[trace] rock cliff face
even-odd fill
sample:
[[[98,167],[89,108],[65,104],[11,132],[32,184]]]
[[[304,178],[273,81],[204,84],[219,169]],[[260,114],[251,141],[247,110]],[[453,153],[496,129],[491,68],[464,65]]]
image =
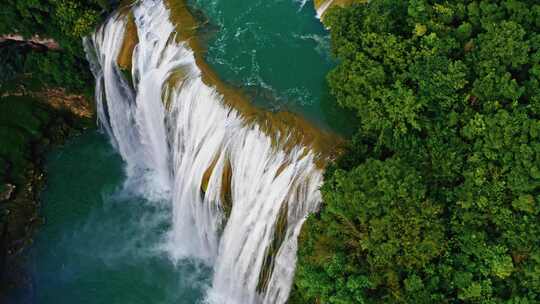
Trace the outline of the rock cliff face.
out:
[[[27,39],[20,35],[16,34],[9,34],[0,36],[0,44],[7,41],[11,41],[18,42],[26,44],[31,47],[43,47],[50,50],[59,50],[60,48],[59,44],[55,40],[48,38],[44,38],[37,36],[32,37]]]

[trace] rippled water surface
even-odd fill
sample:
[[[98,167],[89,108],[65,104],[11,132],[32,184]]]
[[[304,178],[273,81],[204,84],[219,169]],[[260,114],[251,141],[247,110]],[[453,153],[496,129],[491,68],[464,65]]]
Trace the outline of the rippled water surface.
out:
[[[292,0],[255,0],[251,1],[239,0],[189,0],[192,6],[200,10],[208,22],[204,28],[206,41],[208,47],[206,57],[211,66],[227,81],[245,90],[257,104],[273,110],[286,109],[296,112],[322,127],[327,127],[344,132],[349,127],[343,119],[345,114],[337,109],[334,100],[330,97],[325,78],[327,73],[336,65],[330,54],[329,34],[315,15],[313,4],[309,1],[304,3]]]

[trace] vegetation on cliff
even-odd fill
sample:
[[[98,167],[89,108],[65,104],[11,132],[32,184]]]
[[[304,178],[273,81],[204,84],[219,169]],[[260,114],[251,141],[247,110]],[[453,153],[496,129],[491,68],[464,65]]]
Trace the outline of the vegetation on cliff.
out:
[[[59,44],[61,51],[49,52],[43,50],[24,52],[2,50],[0,58],[3,62],[0,66],[0,83],[8,81],[8,77],[12,77],[17,74],[31,75],[33,79],[49,85],[60,86],[78,91],[85,90],[91,80],[91,75],[86,63],[82,43],[82,37],[91,31],[104,13],[110,8],[107,0],[90,0],[86,1],[60,0],[33,1],[28,0],[7,0],[2,3],[2,9],[0,13],[0,36],[16,34],[26,38],[37,37],[52,39]]]
[[[373,0],[363,5],[331,9],[324,19],[331,29],[333,51],[341,63],[328,77],[331,88],[340,105],[356,112],[360,120],[357,134],[351,142],[349,150],[328,172],[322,189],[324,204],[320,213],[310,217],[302,232],[296,278],[290,303],[540,303],[540,1],[429,1]]]

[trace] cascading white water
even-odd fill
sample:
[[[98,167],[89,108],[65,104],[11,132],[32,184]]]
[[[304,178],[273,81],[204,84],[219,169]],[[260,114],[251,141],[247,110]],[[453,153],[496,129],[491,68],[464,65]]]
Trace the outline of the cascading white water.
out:
[[[316,10],[316,15],[318,19],[322,19],[323,16],[328,9],[333,4],[334,0],[327,0],[321,4]]]
[[[171,183],[170,179],[171,173],[165,132],[164,117],[165,113],[161,98],[160,88],[166,79],[169,68],[174,68],[158,62],[160,58],[149,53],[146,47],[156,44],[164,48],[166,41],[161,41],[161,37],[150,34],[141,37],[140,47],[135,48],[133,56],[133,79],[137,80],[138,84],[135,93],[120,71],[116,62],[124,38],[126,19],[118,15],[110,18],[105,25],[99,28],[92,38],[92,43],[86,39],[86,48],[89,59],[95,59],[91,65],[96,77],[96,100],[98,120],[112,140],[113,144],[126,163],[127,167],[128,184],[139,193],[147,196],[151,199],[168,199]],[[167,18],[166,13],[162,18]]]
[[[197,257],[214,267],[213,281],[206,298],[208,303],[286,303],[290,289],[296,260],[297,239],[302,223],[308,214],[316,209],[321,199],[318,189],[322,182],[322,172],[315,164],[315,153],[300,145],[285,149],[287,134],[277,134],[274,140],[254,124],[248,124],[239,112],[224,103],[222,95],[203,81],[192,52],[186,44],[175,42],[175,27],[169,19],[169,12],[162,1],[144,0],[132,8],[139,41],[133,53],[133,89],[122,75],[116,61],[121,48],[127,21],[125,14],[116,14],[103,24],[85,44],[96,78],[96,99],[99,122],[127,164],[128,183],[137,186],[141,193],[151,199],[167,199],[172,202],[173,224],[166,247],[174,260],[190,257]],[[182,82],[168,82],[169,77],[179,70],[184,77]],[[230,214],[224,211],[227,204],[231,204]],[[262,273],[269,273],[264,279]]]

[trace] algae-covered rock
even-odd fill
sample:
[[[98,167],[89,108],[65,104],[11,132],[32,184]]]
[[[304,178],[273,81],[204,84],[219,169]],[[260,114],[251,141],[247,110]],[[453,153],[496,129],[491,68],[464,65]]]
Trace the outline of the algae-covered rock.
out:
[[[127,22],[121,49],[118,55],[117,62],[121,72],[132,88],[134,87],[132,76],[132,59],[135,46],[138,44],[139,40],[137,32],[137,28],[135,22],[133,12],[130,11],[128,14]]]
[[[0,185],[0,202],[6,201],[10,199],[16,187],[15,185],[9,183],[5,183],[7,184]]]

